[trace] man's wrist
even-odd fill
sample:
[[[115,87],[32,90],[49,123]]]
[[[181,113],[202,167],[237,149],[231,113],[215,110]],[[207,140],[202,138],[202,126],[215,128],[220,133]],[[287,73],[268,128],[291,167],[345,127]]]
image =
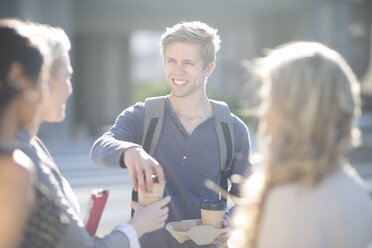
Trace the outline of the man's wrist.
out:
[[[120,157],[119,162],[121,168],[127,168],[126,164],[125,163],[125,152],[129,149],[134,148],[141,147],[141,146],[137,144],[133,144],[132,146],[128,147],[125,149],[123,151]]]

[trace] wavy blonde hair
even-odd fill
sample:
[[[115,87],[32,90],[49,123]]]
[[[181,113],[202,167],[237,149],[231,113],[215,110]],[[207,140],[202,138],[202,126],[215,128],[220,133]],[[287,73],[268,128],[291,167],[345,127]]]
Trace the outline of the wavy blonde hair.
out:
[[[358,141],[358,132],[354,125],[353,119],[359,112],[359,85],[353,72],[339,53],[319,43],[313,42],[292,42],[279,47],[270,52],[266,57],[258,59],[255,64],[256,71],[262,80],[261,99],[262,97],[261,109],[265,115],[269,110],[276,123],[266,123],[261,119],[259,127],[258,137],[264,159],[261,172],[255,174],[247,180],[242,189],[243,193],[244,204],[240,207],[234,219],[237,237],[240,237],[239,247],[256,247],[256,240],[258,235],[260,219],[267,194],[276,185],[293,182],[305,187],[312,187],[318,184],[321,180],[334,171],[343,163],[344,154],[352,145]],[[274,126],[274,132],[269,132],[268,125]]]

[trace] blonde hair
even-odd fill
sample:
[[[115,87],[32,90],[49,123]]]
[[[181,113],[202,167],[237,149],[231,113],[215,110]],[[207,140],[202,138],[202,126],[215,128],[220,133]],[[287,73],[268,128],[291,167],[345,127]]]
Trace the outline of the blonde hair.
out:
[[[220,39],[217,33],[217,29],[214,29],[206,24],[198,21],[194,21],[192,22],[184,22],[174,25],[173,27],[167,28],[161,38],[161,42],[160,44],[163,57],[168,44],[175,41],[187,42],[196,43],[201,45],[201,55],[204,62],[205,67],[209,65],[210,63],[214,63],[216,59],[216,55],[220,47]]]
[[[241,219],[237,232],[241,237],[242,242],[240,247],[254,247],[258,233],[260,220],[266,196],[270,189],[280,184],[294,182],[306,187],[311,187],[316,185],[325,177],[337,169],[343,162],[344,154],[358,138],[357,131],[353,124],[354,117],[359,113],[359,85],[354,74],[343,58],[335,51],[319,43],[313,42],[294,42],[282,46],[270,52],[268,56],[257,60],[255,64],[263,83],[261,94],[263,111],[270,111],[274,115],[275,135],[271,138],[265,122],[261,120],[259,127],[259,141],[262,146],[265,160],[261,177],[262,181],[261,187],[256,188],[254,193],[248,185],[250,180],[243,186],[244,196],[248,202],[239,208],[236,219]],[[270,138],[270,144],[265,148],[263,144]]]
[[[61,60],[62,60],[66,53],[68,53],[71,48],[71,44],[69,39],[67,35],[64,30],[58,27],[53,27],[49,25],[45,24],[41,24],[29,21],[22,21],[18,19],[14,18],[10,18],[6,19],[0,19],[0,25],[9,27],[14,28],[21,34],[29,38],[32,43],[37,45],[37,46],[42,53],[44,58],[44,64],[50,71],[54,73],[59,68]]]
[[[61,62],[64,57],[69,51],[71,48],[71,44],[69,39],[67,35],[64,30],[58,27],[54,27],[44,24],[28,23],[28,26],[33,28],[34,32],[34,36],[38,37],[44,41],[48,51],[49,62],[50,66],[50,71],[55,74],[61,64]]]

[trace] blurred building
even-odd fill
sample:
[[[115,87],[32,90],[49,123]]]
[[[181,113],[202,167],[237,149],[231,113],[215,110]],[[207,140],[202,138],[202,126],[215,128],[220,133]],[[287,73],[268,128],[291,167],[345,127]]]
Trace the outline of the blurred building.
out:
[[[343,54],[359,78],[364,79],[366,94],[372,95],[372,75],[372,67],[370,59],[371,45],[372,4],[370,0],[231,0],[227,1],[211,0],[197,0],[181,1],[161,0],[157,1],[135,0],[0,0],[0,17],[17,17],[64,28],[72,40],[72,58],[74,69],[73,83],[74,93],[68,104],[68,112],[66,121],[60,124],[49,124],[42,127],[40,136],[45,137],[91,135],[99,135],[105,126],[113,123],[116,117],[121,111],[132,103],[131,94],[133,76],[130,69],[132,64],[145,63],[161,68],[159,61],[145,60],[133,60],[131,41],[132,34],[140,29],[157,34],[162,32],[165,28],[181,21],[201,20],[219,29],[222,42],[222,48],[218,56],[216,69],[208,83],[208,89],[223,98],[236,98],[247,80],[246,73],[240,62],[262,55],[265,50],[291,40],[313,40],[322,42]]]

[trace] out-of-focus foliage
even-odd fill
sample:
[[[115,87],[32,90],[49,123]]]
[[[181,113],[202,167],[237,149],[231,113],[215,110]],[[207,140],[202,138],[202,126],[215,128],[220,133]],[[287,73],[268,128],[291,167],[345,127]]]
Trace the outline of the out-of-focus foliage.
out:
[[[133,92],[132,98],[132,102],[133,104],[137,102],[143,102],[146,98],[150,97],[166,95],[170,93],[169,87],[166,81],[155,81],[157,82],[151,81],[145,81],[147,82],[142,82],[134,83],[132,92]]]

